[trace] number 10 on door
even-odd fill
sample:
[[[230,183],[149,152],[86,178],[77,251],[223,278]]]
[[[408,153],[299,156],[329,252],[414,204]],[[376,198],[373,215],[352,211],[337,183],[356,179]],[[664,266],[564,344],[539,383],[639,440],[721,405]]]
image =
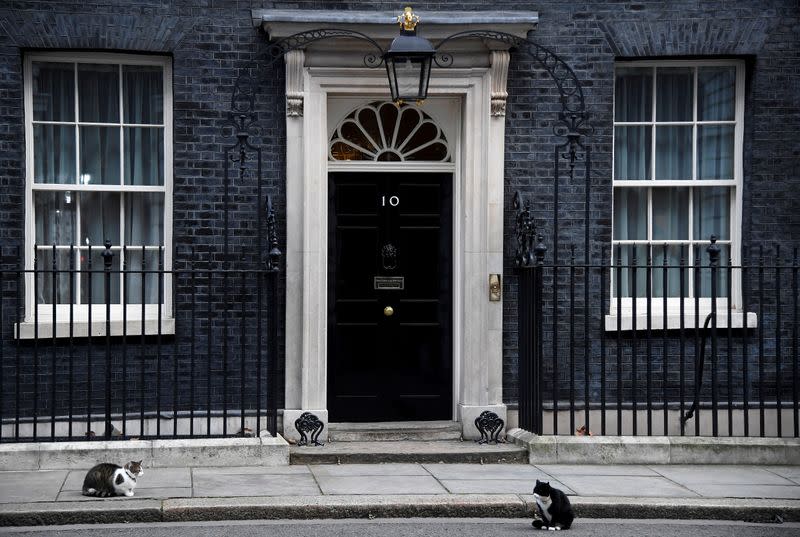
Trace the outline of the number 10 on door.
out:
[[[390,206],[395,207],[399,206],[399,197],[395,195],[388,197],[388,202]],[[381,197],[381,206],[384,207],[387,205],[387,195],[386,197],[385,195]]]

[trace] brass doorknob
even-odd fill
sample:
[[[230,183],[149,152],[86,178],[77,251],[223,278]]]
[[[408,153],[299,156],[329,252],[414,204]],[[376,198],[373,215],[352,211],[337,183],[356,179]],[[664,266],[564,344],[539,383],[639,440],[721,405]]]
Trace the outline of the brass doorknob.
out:
[[[390,306],[386,306],[383,311],[384,315],[388,317],[392,316],[394,313],[394,309]]]

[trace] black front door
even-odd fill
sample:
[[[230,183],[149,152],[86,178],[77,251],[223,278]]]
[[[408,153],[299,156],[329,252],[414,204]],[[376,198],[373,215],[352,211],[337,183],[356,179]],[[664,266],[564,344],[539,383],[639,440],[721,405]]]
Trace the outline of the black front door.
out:
[[[329,174],[329,278],[328,404],[330,421],[384,421],[450,419],[452,414],[452,331],[451,327],[452,267],[452,173],[368,173],[341,172]]]

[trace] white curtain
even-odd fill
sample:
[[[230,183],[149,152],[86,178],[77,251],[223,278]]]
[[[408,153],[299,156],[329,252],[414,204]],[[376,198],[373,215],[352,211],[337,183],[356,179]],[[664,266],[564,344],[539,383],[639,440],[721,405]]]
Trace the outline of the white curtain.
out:
[[[32,67],[33,95],[33,121],[58,121],[75,122],[75,105],[74,94],[75,84],[74,65],[69,63],[48,63],[34,62]],[[50,183],[67,184],[75,182],[75,127],[70,125],[34,124],[34,181],[40,183]]]
[[[144,66],[123,66],[123,87],[124,119],[126,124],[141,124],[158,125],[163,124],[163,75],[160,67]],[[164,154],[163,127],[126,127],[124,135],[125,143],[125,183],[132,185],[163,185],[163,167]]]
[[[36,182],[68,184],[121,184],[120,161],[124,154],[124,185],[164,185],[163,70],[158,66],[122,66],[123,118],[120,117],[120,65],[77,64],[78,118],[75,109],[76,66],[72,63],[37,63],[33,65],[33,121],[69,121],[72,125],[34,124],[34,177]],[[75,245],[74,268],[88,269],[90,244],[92,270],[103,270],[103,241],[110,240],[114,246],[128,245],[127,268],[134,271],[142,269],[142,252],[136,246],[162,246],[164,231],[164,193],[69,192],[34,192],[36,240],[38,245]],[[101,303],[105,300],[103,275],[95,272],[91,279],[91,302]],[[52,301],[52,274],[40,276],[37,300],[48,303]],[[141,301],[141,279],[137,274],[128,278],[128,301]],[[75,160],[76,128],[74,124],[77,119],[82,122],[108,123],[108,126],[80,125],[80,163],[77,177]],[[56,293],[59,304],[69,301],[69,276],[59,275]],[[52,269],[53,258],[52,249],[41,249],[37,254],[37,268]],[[146,301],[155,302],[157,298],[157,275],[149,275],[146,281]],[[69,250],[59,250],[56,256],[58,269],[70,268]],[[158,250],[149,250],[145,256],[148,270],[158,268]],[[120,302],[120,277],[116,273],[112,277],[112,302]],[[81,303],[89,300],[89,277],[84,273],[81,277]],[[121,252],[115,248],[112,269],[120,269]],[[154,126],[142,127],[119,127],[120,119],[129,124]],[[120,219],[123,209],[126,236],[122,237]],[[79,238],[76,207],[79,203],[81,217]],[[124,134],[125,146],[120,148],[120,134]]]
[[[658,244],[667,240],[708,240],[713,232],[721,241],[730,239],[730,198],[732,189],[728,187],[616,188],[614,194],[614,240],[652,240],[651,245],[624,245],[613,252],[623,265],[632,265],[635,253],[638,266],[645,265],[649,251],[653,264],[653,296],[680,296],[679,269],[668,269],[666,291],[663,280],[664,272],[658,265],[678,266],[682,258],[689,266],[697,254],[702,265],[708,265],[707,243],[698,245],[690,251],[688,246]],[[655,132],[655,180],[691,180],[693,143],[697,144],[697,179],[733,179],[734,125],[698,125],[696,142],[690,125],[659,125],[658,122],[691,122],[694,118],[694,68],[656,68]],[[697,119],[703,121],[729,121],[735,118],[735,69],[727,67],[698,67],[697,72]],[[647,122],[653,119],[652,89],[653,71],[650,67],[617,69],[615,88],[615,122]],[[616,180],[650,180],[652,127],[616,125],[615,131],[614,164]],[[646,296],[646,271],[640,267],[637,272],[636,290],[633,289],[633,270],[624,268],[619,296]],[[703,269],[698,292],[703,296],[710,296],[710,271]],[[718,296],[725,296],[728,275],[721,270]],[[726,263],[730,251],[728,245],[722,245],[722,262]],[[648,238],[648,192],[650,196],[651,234]],[[690,196],[693,209],[693,228],[689,229]],[[684,280],[684,292],[689,296],[689,273]]]

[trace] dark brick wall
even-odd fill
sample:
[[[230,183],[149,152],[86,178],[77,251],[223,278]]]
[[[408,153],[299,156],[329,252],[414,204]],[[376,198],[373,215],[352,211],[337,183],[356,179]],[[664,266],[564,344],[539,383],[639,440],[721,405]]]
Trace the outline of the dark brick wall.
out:
[[[800,124],[800,71],[797,60],[800,55],[800,9],[791,2],[609,2],[536,4],[541,24],[531,37],[567,60],[583,83],[594,132],[591,138],[592,162],[591,196],[589,205],[590,259],[599,261],[602,247],[610,245],[612,196],[611,179],[613,68],[615,59],[700,58],[743,58],[747,61],[742,232],[743,255],[754,261],[753,249],[763,245],[769,256],[780,242],[784,256],[800,241],[800,198],[792,192],[800,183],[797,172],[800,145],[789,133]],[[553,101],[540,98],[548,93],[546,82],[523,55],[512,58],[506,154],[506,200],[518,189],[527,194],[549,250],[546,259],[551,263],[554,243],[552,118]],[[554,295],[552,271],[546,273],[544,352],[546,376],[550,380],[554,362],[558,363],[558,399],[569,398],[569,365],[574,351],[577,398],[581,400],[584,381],[584,279],[579,269],[576,279],[575,320],[572,324],[568,269],[561,271]],[[562,173],[559,183],[558,218],[558,262],[568,262],[574,245],[578,262],[584,261],[585,188],[580,165],[572,182]],[[517,389],[516,277],[511,269],[515,242],[512,232],[513,212],[507,204],[504,363],[504,398],[513,404]],[[785,345],[782,367],[785,387],[790,379],[789,335],[794,333],[793,317],[786,314],[792,299],[787,297],[789,281],[784,270],[783,314],[780,329],[783,339],[764,336],[765,380],[774,394],[776,378],[782,375],[775,359],[777,346]],[[600,322],[599,285],[599,274],[592,274],[589,284],[589,383],[592,399],[597,401],[600,389]],[[632,350],[629,335],[623,337],[622,371],[609,362],[609,396],[616,398],[615,377],[620,373],[626,399],[630,399]],[[759,322],[775,336],[775,273],[766,270],[764,291],[765,313]],[[655,394],[662,394],[662,341],[651,348]],[[670,333],[667,346],[667,370],[677,372],[680,352],[676,334]],[[732,351],[737,397],[741,398],[742,371],[740,339],[735,339],[738,350]],[[646,384],[645,343],[639,340],[637,379],[640,391]],[[758,332],[750,331],[749,383],[756,383],[758,348],[751,345]],[[752,270],[750,276],[750,311],[757,310],[758,283]],[[608,357],[617,354],[613,335],[606,339]],[[694,348],[685,349],[687,363],[694,364]],[[552,401],[552,387],[548,380],[547,397]],[[706,373],[704,399],[710,391]],[[722,379],[727,373],[727,364],[721,364]],[[727,347],[719,355],[728,357]]]
[[[764,244],[772,250],[777,243],[792,245],[800,241],[800,205],[796,191],[799,185],[800,149],[795,134],[800,126],[800,12],[795,1],[708,0],[562,2],[552,0],[534,4],[518,1],[494,2],[491,9],[538,10],[541,24],[530,37],[560,55],[571,65],[582,82],[594,132],[590,140],[592,155],[591,195],[589,204],[591,260],[598,260],[602,247],[610,243],[611,215],[611,125],[613,69],[615,59],[675,57],[738,57],[748,61],[744,169],[743,245],[747,248]],[[35,49],[87,49],[164,54],[172,57],[174,104],[174,238],[177,268],[193,245],[208,267],[220,267],[224,216],[220,202],[224,187],[225,147],[232,143],[221,131],[233,82],[240,69],[265,48],[263,36],[251,26],[250,9],[257,7],[300,9],[401,9],[395,1],[345,2],[231,0],[123,1],[8,1],[0,7],[0,240],[6,265],[13,263],[12,248],[22,245],[24,152],[22,112],[22,53]],[[558,107],[557,93],[545,74],[526,55],[515,54],[510,69],[506,156],[506,233],[504,339],[504,398],[513,404],[517,391],[517,283],[513,268],[514,237],[510,198],[519,189],[532,200],[532,210],[549,246],[548,259],[552,259],[554,219],[553,159],[555,138],[551,129]],[[279,65],[267,78],[257,104],[261,129],[254,141],[263,151],[262,194],[273,194],[282,221],[284,202],[283,69]],[[558,218],[558,260],[568,260],[573,244],[579,261],[584,258],[585,192],[581,164],[573,181],[563,173],[559,181]],[[251,161],[244,179],[232,179],[231,252],[244,253],[246,265],[257,260],[252,247],[257,228],[259,205],[253,201],[258,188]],[[558,338],[569,338],[568,288],[562,279],[556,291]],[[415,10],[453,9],[479,10],[488,8],[484,1],[417,2]],[[6,279],[2,285],[5,320],[13,316],[14,283]],[[176,357],[184,374],[183,357],[191,339],[178,337],[165,352]],[[2,369],[5,398],[17,371],[7,358]],[[179,302],[193,295],[187,280],[178,281],[175,292]],[[597,337],[592,337],[590,357],[592,378],[598,373]],[[582,288],[578,288],[576,337],[582,339]],[[3,327],[6,357],[12,348],[7,321]],[[591,327],[599,323],[599,308],[592,306]],[[596,295],[599,279],[595,275],[589,284],[592,296]],[[583,347],[577,347],[577,369],[582,371]],[[552,280],[550,276],[547,307],[553,308]],[[179,311],[179,324],[185,327],[186,319]]]

